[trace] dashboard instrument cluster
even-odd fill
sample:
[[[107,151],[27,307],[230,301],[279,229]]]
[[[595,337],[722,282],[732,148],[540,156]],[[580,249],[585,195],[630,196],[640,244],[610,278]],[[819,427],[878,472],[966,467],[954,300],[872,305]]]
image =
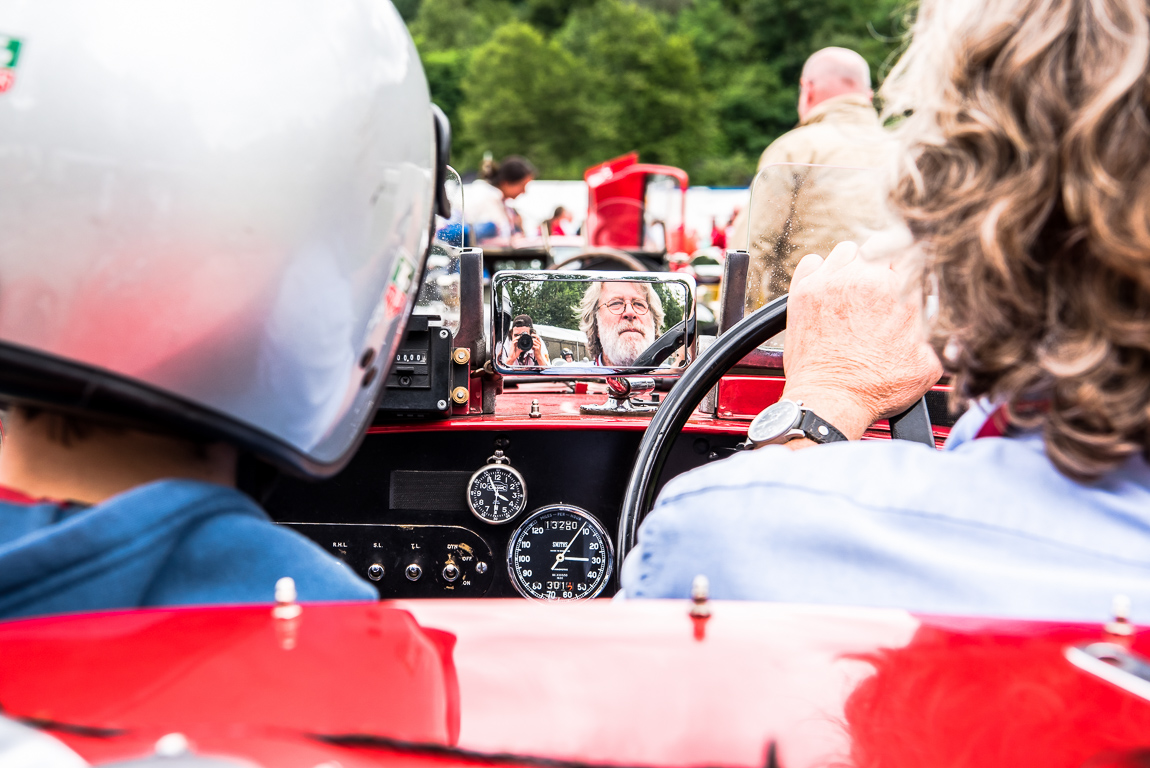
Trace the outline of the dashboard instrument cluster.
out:
[[[612,595],[616,591],[614,539],[622,497],[642,432],[629,430],[397,431],[369,434],[351,464],[335,478],[316,483],[282,477],[263,503],[275,520],[311,538],[375,586],[382,598],[461,597],[521,597],[537,600],[579,600]],[[666,478],[707,462],[717,449],[737,445],[738,437],[685,435],[676,443],[664,473]]]

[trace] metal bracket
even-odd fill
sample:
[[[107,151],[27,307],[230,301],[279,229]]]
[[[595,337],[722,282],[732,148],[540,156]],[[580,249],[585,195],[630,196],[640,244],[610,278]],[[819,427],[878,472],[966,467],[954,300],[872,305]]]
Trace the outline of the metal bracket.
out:
[[[893,439],[900,439],[919,442],[934,448],[935,442],[925,396],[902,413],[889,417],[888,421]]]
[[[718,334],[721,335],[744,318],[749,265],[749,253],[744,250],[728,250],[724,262]],[[715,385],[700,402],[699,410],[713,416],[717,410],[718,391],[719,385]],[[701,337],[698,354],[702,355],[703,347]]]
[[[1150,662],[1118,644],[1101,642],[1078,646],[1072,646],[1066,649],[1065,654],[1069,662],[1086,672],[1121,688],[1145,700],[1150,701]]]
[[[651,393],[655,387],[655,379],[646,377],[606,377],[609,398],[605,403],[597,405],[589,404],[580,406],[580,413],[587,415],[622,416],[650,416],[657,411],[658,405],[641,404],[633,402],[632,398]]]
[[[719,335],[723,333],[744,318],[749,264],[749,253],[744,250],[729,250],[725,255],[722,283],[722,292],[719,323]]]
[[[493,414],[495,410],[495,397],[502,392],[502,379],[489,364],[484,326],[483,251],[477,248],[462,248],[460,252],[460,326],[455,338],[455,347],[468,349],[470,378],[481,378],[477,383],[481,390],[481,395],[478,401],[478,411],[484,414]],[[476,403],[473,399],[471,407],[472,412],[476,411]]]
[[[455,348],[468,348],[472,370],[482,366],[486,359],[486,344],[484,330],[483,288],[482,277],[482,250],[474,248],[462,248],[459,254],[460,284],[460,324],[454,340]]]

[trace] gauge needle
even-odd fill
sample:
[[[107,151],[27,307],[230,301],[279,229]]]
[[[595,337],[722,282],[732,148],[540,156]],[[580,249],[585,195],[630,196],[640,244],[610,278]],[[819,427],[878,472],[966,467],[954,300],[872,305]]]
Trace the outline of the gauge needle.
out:
[[[565,555],[575,541],[585,528],[585,523],[576,533],[574,537],[567,544],[563,551],[557,555],[556,560],[552,567],[552,571],[556,569],[560,563],[567,559],[574,560],[581,560],[584,558],[566,558]]]
[[[497,498],[502,500],[507,501],[506,497],[502,496],[495,485],[493,477],[489,479],[490,486],[496,497]]]

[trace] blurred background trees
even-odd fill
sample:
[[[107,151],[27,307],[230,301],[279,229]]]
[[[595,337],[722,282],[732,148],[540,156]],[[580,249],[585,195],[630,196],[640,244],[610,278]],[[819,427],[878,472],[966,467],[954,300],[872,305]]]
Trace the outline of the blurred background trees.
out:
[[[759,155],[770,141],[796,124],[797,83],[807,55],[830,44],[853,48],[868,58],[876,83],[897,54],[906,26],[903,0],[397,0],[397,6],[408,22],[427,72],[432,97],[450,117],[454,130],[453,164],[463,173],[477,169],[485,150],[497,158],[514,153],[527,156],[539,167],[541,179],[579,179],[586,167],[636,149],[644,161],[685,167],[695,184],[738,187],[750,181]]]

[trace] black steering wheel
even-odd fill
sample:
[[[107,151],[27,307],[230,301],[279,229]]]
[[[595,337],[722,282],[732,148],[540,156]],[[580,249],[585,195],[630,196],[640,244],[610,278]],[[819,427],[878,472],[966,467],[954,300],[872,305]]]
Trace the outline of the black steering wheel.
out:
[[[647,272],[651,269],[641,261],[627,252],[615,249],[603,247],[598,247],[594,249],[573,254],[547,267],[548,270],[563,270],[573,263],[599,259],[603,259],[617,262],[630,271]]]
[[[785,294],[743,319],[721,336],[698,357],[677,382],[653,416],[641,441],[635,463],[624,494],[617,536],[616,579],[620,577],[623,561],[635,544],[639,525],[652,506],[658,479],[675,439],[698,404],[727,371],[758,346],[785,329],[787,298]],[[892,438],[918,441],[934,446],[934,438],[925,401],[923,397],[904,413],[890,418]]]
[[[662,363],[680,347],[696,336],[697,320],[693,313],[689,319],[685,318],[658,337],[655,342],[634,360],[631,367],[640,368],[657,366]]]

